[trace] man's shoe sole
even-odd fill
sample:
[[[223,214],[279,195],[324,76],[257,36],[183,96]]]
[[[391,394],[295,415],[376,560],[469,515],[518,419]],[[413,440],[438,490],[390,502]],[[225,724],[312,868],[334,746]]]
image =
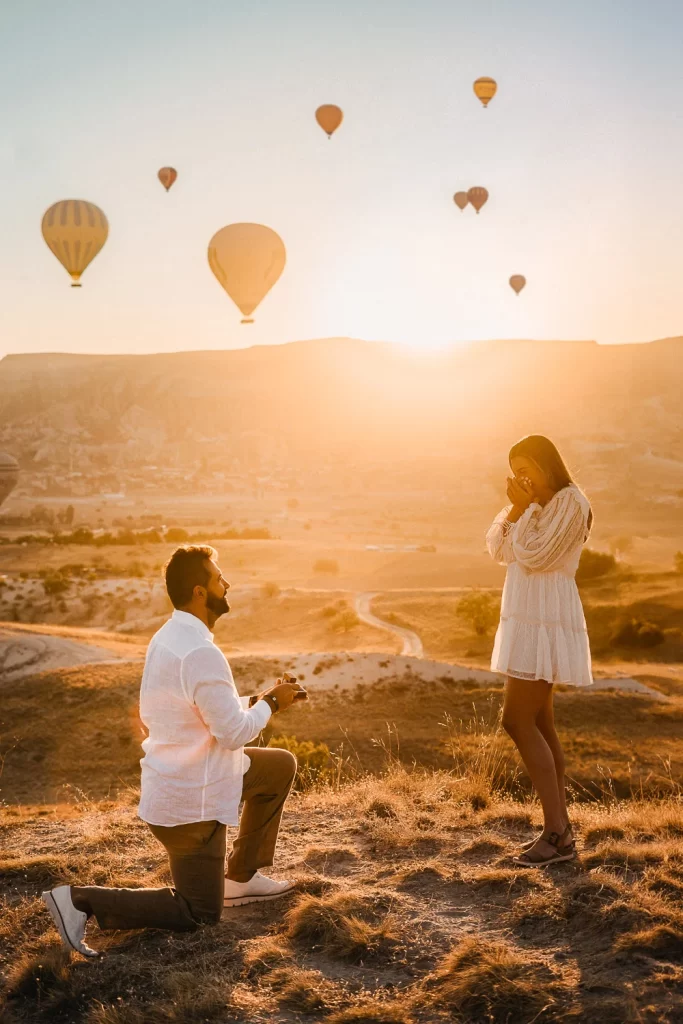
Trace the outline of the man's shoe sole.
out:
[[[239,897],[224,898],[224,909],[254,903],[260,903],[273,900],[288,895],[294,891],[295,886],[293,885],[286,889],[276,893],[259,895],[258,894]]]
[[[87,953],[73,944],[66,930],[61,912],[50,890],[43,892],[41,897],[47,908],[59,933],[65,947],[76,952],[85,957],[91,959],[99,959],[100,955],[94,951],[91,953]]]

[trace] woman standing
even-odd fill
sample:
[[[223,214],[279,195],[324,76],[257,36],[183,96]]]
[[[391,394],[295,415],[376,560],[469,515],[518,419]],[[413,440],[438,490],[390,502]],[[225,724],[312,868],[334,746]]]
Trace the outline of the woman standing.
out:
[[[511,503],[495,519],[487,534],[487,546],[493,560],[508,566],[491,665],[492,670],[507,675],[502,724],[517,747],[543,808],[544,821],[543,834],[514,860],[520,866],[537,866],[573,859],[576,853],[566,805],[564,756],[553,722],[553,683],[587,687],[592,681],[590,652],[585,619],[575,579],[581,551],[589,535],[593,518],[589,501],[573,481],[555,445],[543,435],[528,435],[512,447],[508,461],[514,477],[507,477],[507,494]]]

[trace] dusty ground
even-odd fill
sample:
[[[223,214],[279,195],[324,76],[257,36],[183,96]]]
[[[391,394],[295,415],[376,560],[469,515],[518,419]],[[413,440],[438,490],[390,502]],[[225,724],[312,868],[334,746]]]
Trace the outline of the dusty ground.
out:
[[[563,1020],[610,1024],[662,1024],[681,1020],[683,925],[683,814],[678,801],[573,807],[582,852],[577,862],[542,871],[517,869],[510,858],[534,832],[537,808],[491,794],[484,772],[463,781],[450,772],[408,773],[395,766],[382,776],[289,799],[274,874],[297,879],[297,892],[276,904],[227,911],[220,925],[190,935],[149,932],[103,934],[92,925],[88,940],[106,956],[94,964],[62,951],[38,893],[47,886],[76,881],[125,886],[165,884],[170,880],[159,848],[134,813],[134,795],[117,802],[90,802],[84,794],[78,806],[27,806],[0,811],[4,856],[0,863],[0,931],[1,1011],[7,1024],[133,1024],[326,1021],[330,1024],[435,1024],[441,1022],[516,1024]]]

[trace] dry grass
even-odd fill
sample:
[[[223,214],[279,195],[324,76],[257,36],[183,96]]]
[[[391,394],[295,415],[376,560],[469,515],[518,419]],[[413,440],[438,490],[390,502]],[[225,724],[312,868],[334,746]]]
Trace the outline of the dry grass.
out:
[[[571,1005],[571,993],[567,984],[549,970],[540,957],[531,955],[506,943],[477,937],[470,937],[462,940],[444,957],[437,971],[424,981],[425,996],[434,1006],[447,1008],[459,1021],[472,1023],[486,1021],[492,1024],[508,1024],[513,1021],[548,1021],[563,1019]]]
[[[385,748],[383,770],[369,774],[359,762],[351,781],[324,785],[289,799],[276,863],[283,876],[297,877],[298,893],[285,902],[230,911],[219,926],[171,936],[157,931],[101,934],[94,925],[89,940],[107,956],[95,965],[63,952],[39,896],[43,887],[68,882],[139,886],[169,883],[162,850],[135,814],[136,792],[124,778],[117,798],[105,798],[105,755],[99,751],[91,790],[67,790],[68,803],[43,799],[65,791],[49,783],[53,769],[68,779],[68,744],[40,721],[25,722],[19,763],[26,771],[22,790],[33,802],[0,804],[0,1018],[4,1024],[288,1024],[308,1020],[340,1024],[512,1024],[562,1020],[608,1024],[658,1024],[675,1020],[683,992],[683,801],[675,791],[663,799],[618,798],[609,790],[601,800],[574,802],[570,808],[580,847],[580,860],[541,871],[517,869],[510,858],[539,826],[539,807],[501,779],[498,756],[487,753],[481,708],[475,725],[457,738],[450,768],[408,766]],[[98,686],[59,675],[31,682],[33,700],[51,685],[55,720],[62,704],[86,727],[89,705],[115,722],[129,721],[120,703],[121,685],[133,686],[122,666],[101,666]]]

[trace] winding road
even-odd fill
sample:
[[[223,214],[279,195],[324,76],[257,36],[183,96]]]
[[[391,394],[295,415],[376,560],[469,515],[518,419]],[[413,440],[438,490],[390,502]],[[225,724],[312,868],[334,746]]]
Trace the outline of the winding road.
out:
[[[360,620],[367,624],[394,634],[403,641],[403,647],[401,651],[401,655],[420,659],[424,657],[423,645],[419,636],[414,632],[387,622],[374,615],[371,610],[371,603],[374,597],[379,596],[375,593],[366,592],[355,595],[355,610]]]

